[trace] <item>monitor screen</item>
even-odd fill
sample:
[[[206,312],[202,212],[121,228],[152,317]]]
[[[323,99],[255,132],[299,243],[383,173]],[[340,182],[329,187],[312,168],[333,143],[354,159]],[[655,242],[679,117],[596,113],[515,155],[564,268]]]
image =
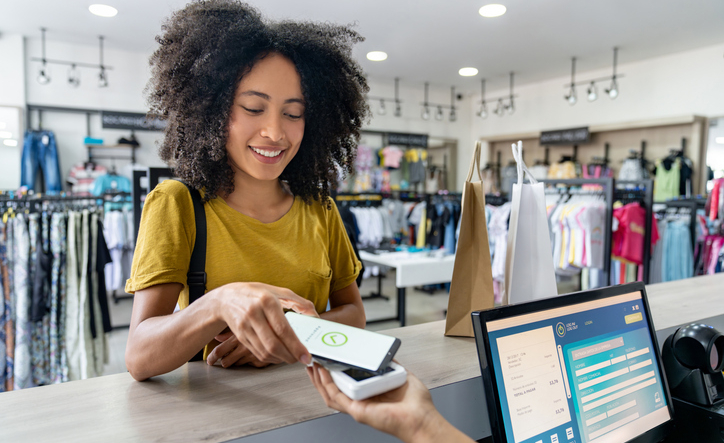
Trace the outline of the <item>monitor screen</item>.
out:
[[[673,411],[660,360],[658,347],[642,283],[580,293],[477,313],[474,319],[479,352],[488,401],[494,440],[509,443],[618,443],[631,441],[672,420]]]

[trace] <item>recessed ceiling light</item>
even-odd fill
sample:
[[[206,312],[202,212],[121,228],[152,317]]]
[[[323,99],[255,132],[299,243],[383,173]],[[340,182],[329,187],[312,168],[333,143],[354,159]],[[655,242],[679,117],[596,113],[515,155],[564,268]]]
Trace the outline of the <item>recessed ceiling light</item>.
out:
[[[12,147],[16,147],[18,144],[18,140],[6,139],[2,141],[4,145]]]
[[[117,9],[111,6],[100,4],[94,4],[89,6],[89,11],[95,15],[103,17],[112,17],[116,16],[118,12]]]
[[[474,76],[478,74],[478,69],[477,69],[473,67],[464,67],[459,70],[459,75],[464,76]]]
[[[373,61],[382,61],[387,59],[387,53],[380,51],[373,51],[367,53],[367,59]]]
[[[724,137],[716,137],[715,140],[717,144],[724,144]]]
[[[479,13],[481,16],[490,18],[502,16],[507,10],[505,6],[501,4],[489,4],[480,8]]]

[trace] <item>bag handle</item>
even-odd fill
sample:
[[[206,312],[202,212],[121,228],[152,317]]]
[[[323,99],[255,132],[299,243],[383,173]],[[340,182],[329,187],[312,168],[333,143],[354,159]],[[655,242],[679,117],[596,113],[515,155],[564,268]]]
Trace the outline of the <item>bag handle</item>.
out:
[[[482,181],[483,179],[480,170],[480,160],[482,142],[479,139],[476,143],[468,174],[466,182],[470,182],[473,176],[474,169],[477,170],[479,179]]]
[[[537,184],[538,182],[533,176],[527,167],[523,159],[522,152],[522,141],[518,141],[517,144],[512,144],[513,156],[515,160],[517,165],[518,177],[518,181],[517,183],[522,185],[524,181],[524,172],[527,173],[529,179],[531,184]]]

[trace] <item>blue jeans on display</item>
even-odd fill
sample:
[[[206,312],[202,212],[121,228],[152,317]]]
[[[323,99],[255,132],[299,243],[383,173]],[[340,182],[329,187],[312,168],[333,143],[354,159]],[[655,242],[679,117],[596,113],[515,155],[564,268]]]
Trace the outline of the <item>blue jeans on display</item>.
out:
[[[53,132],[49,131],[27,131],[25,135],[21,161],[21,186],[26,186],[29,190],[33,190],[43,192],[50,194],[56,194],[62,191],[62,186],[57,147],[55,141]],[[36,177],[39,169],[42,170],[45,186],[44,190],[34,190]]]

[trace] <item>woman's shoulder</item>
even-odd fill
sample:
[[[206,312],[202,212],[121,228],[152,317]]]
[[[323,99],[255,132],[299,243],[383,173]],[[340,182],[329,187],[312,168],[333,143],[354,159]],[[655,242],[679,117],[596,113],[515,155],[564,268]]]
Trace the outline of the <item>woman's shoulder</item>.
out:
[[[190,193],[185,184],[177,180],[171,179],[160,182],[149,194],[147,198],[147,202],[153,201],[156,204],[163,202],[168,205],[171,205],[183,207],[191,207],[193,203],[192,202]]]

